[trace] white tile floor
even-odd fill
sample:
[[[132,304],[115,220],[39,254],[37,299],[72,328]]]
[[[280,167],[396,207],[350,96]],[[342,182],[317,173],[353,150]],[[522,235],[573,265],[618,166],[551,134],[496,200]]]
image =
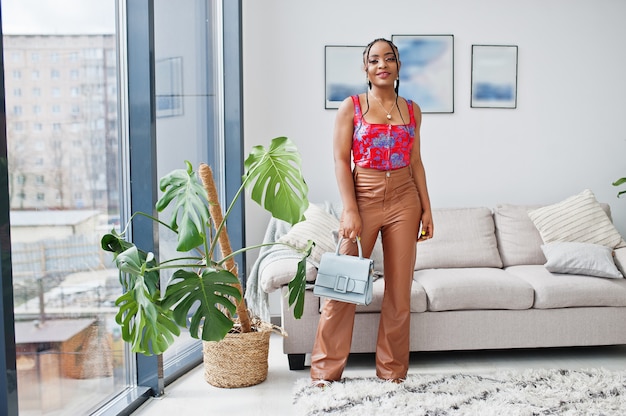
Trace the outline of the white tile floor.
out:
[[[282,342],[279,335],[271,335],[268,378],[263,383],[251,387],[236,389],[224,389],[211,386],[203,379],[203,366],[199,366],[172,384],[166,387],[164,396],[151,399],[135,412],[132,416],[153,416],[168,415],[193,416],[197,415],[258,416],[293,415],[293,409],[291,400],[294,382],[299,379],[308,377],[308,367],[301,371],[289,371],[287,359],[282,352]],[[617,370],[626,370],[626,346],[611,346],[605,347],[565,348],[526,350],[459,352],[437,352],[415,353],[411,354],[411,365],[409,373],[487,372],[508,369],[547,368],[556,368],[579,369],[599,367]],[[370,354],[351,355],[344,377],[374,376],[374,356]]]

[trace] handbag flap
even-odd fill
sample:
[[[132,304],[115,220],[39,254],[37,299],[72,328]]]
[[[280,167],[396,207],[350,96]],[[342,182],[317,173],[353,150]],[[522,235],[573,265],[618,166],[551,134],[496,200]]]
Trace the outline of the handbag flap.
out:
[[[373,271],[373,260],[354,256],[344,255],[339,255],[330,252],[323,254],[318,271],[315,285],[344,292],[364,294],[368,286],[368,278]]]

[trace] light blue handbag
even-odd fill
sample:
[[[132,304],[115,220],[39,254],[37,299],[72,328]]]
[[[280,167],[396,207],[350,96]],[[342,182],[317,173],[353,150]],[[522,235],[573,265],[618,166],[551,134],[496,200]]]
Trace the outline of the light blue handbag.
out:
[[[362,305],[367,305],[371,303],[373,294],[373,279],[374,261],[363,257],[360,238],[357,238],[358,250],[359,256],[354,256],[339,254],[339,250],[343,237],[338,242],[335,253],[329,252],[323,254],[321,258],[314,287],[314,295],[328,298],[340,301]]]

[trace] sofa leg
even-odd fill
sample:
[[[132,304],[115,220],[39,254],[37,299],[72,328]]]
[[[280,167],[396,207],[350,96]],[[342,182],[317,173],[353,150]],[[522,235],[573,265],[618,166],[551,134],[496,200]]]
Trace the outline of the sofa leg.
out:
[[[289,368],[291,370],[303,370],[305,366],[304,367],[305,359],[305,354],[288,354]]]

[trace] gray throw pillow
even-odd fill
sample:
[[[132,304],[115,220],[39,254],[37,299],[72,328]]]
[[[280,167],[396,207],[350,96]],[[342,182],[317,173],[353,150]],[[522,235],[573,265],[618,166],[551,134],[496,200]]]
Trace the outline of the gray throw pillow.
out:
[[[621,278],[623,277],[617,267],[613,258],[613,250],[603,245],[577,242],[553,242],[541,246],[547,261],[544,265],[548,271],[555,273],[585,275],[589,276],[611,278]]]

